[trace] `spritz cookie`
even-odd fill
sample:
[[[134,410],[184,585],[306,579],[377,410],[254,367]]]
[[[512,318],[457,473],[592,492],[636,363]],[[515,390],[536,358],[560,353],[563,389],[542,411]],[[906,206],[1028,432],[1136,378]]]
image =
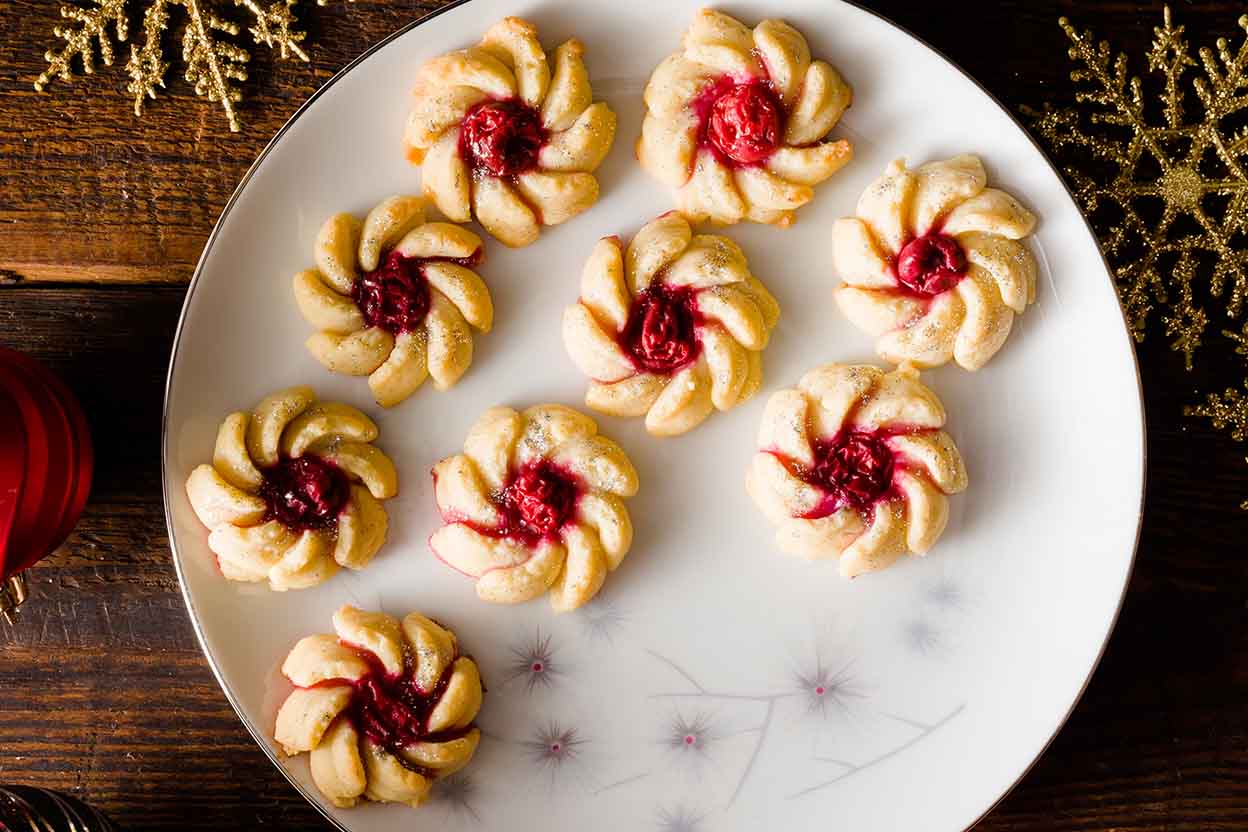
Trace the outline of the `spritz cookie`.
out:
[[[1006,192],[987,186],[987,174],[977,156],[964,155],[908,169],[903,160],[896,160],[860,197],[856,217],[839,219],[833,229],[832,254],[843,285],[834,290],[838,305],[855,326],[876,337],[876,352],[887,361],[931,368],[953,360],[965,369],[976,370],[985,365],[1005,343],[1015,318],[1036,298],[1037,263],[1021,240],[1031,233],[1036,223],[1034,215]]]
[[[803,34],[781,20],[764,20],[752,30],[735,18],[710,9],[701,9],[683,36],[680,50],[664,59],[655,69],[643,95],[647,110],[636,149],[639,162],[653,177],[673,189],[677,208],[694,220],[728,224],[743,220],[787,226],[794,222],[796,209],[813,199],[815,187],[845,165],[853,155],[849,141],[828,138],[852,99],[851,90],[837,71],[823,60],[814,60]]]
[[[867,365],[829,364],[806,373],[795,388],[778,391],[769,398],[758,434],[758,449],[747,472],[746,488],[763,513],[777,525],[776,543],[784,552],[812,559],[839,557],[839,572],[847,578],[887,567],[904,554],[924,555],[943,533],[948,517],[947,496],[965,490],[968,481],[962,457],[944,427],[947,414],[934,393],[919,381],[918,372],[906,365],[889,372]]]
[[[274,737],[285,754],[292,756],[308,752],[313,783],[332,804],[346,809],[361,800],[402,803],[416,808],[426,800],[435,782],[463,768],[473,758],[481,735],[473,723],[484,698],[479,669],[472,658],[462,654],[454,634],[431,619],[414,612],[399,620],[386,614],[342,606],[333,617],[334,634],[312,635],[298,641],[281,666],[282,673],[295,687],[277,713]]]
[[[638,474],[619,445],[598,433],[595,421],[571,408],[547,403],[519,411],[504,406],[486,410],[467,434],[462,453],[444,459],[433,468],[435,498],[445,524],[430,537],[429,545],[439,559],[475,580],[478,597],[494,603],[519,603],[549,592],[552,606],[559,612],[576,609],[597,595],[608,573],[618,567],[630,548],[633,528],[624,501],[638,490]]]
[[[192,508],[209,531],[208,543],[225,578],[236,581],[267,582],[272,590],[301,589],[319,584],[334,575],[340,566],[362,570],[385,542],[389,519],[381,502],[398,494],[397,474],[391,460],[371,443],[378,437],[378,427],[365,414],[346,404],[319,401],[310,387],[295,387],[269,395],[252,410],[229,414],[218,431],[212,462],[194,468],[185,486]]]
[[[298,273],[292,281],[297,306],[307,321],[320,330],[306,341],[307,350],[331,372],[366,377],[376,402],[385,408],[399,404],[431,377],[436,390],[447,390],[456,383],[471,364],[474,346],[472,328],[488,333],[493,323],[493,306],[487,286],[474,270],[484,257],[481,239],[473,232],[452,223],[425,221],[423,199],[412,196],[392,196],[376,206],[362,222],[349,213],[336,214],[324,223],[314,244],[317,268]]]
[[[752,275],[742,249],[726,236],[694,234],[688,219],[672,211],[644,225],[625,247],[617,237],[600,239],[583,270],[580,300],[565,310],[562,336],[571,359],[590,380],[585,402],[590,408],[613,416],[644,417],[647,430],[655,436],[679,435],[697,426],[715,410],[725,411],[751,398],[762,382],[762,353],[779,318],[779,306],[762,282]]]
[[[614,140],[616,116],[605,103],[593,101],[582,43],[572,38],[556,48],[548,60],[538,40],[535,25],[511,16],[491,26],[478,46],[451,52],[426,62],[418,72],[413,105],[403,140],[408,159],[421,166],[422,187],[445,216],[462,223],[474,217],[497,240],[511,247],[527,246],[538,238],[541,226],[557,225],[585,211],[598,199],[599,185],[592,172],[602,163]]]

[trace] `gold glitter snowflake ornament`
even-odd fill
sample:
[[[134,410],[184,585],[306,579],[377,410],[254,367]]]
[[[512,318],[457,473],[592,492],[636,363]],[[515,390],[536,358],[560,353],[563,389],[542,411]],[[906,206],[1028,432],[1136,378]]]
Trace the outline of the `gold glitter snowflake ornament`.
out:
[[[142,115],[144,101],[155,98],[157,87],[163,88],[168,67],[161,41],[169,22],[170,8],[179,7],[185,11],[185,25],[181,35],[185,79],[194,86],[195,93],[221,105],[232,133],[240,131],[240,123],[234,105],[243,98],[239,84],[247,79],[248,52],[229,39],[239,35],[240,26],[218,15],[208,0],[148,0],[143,19],[144,43],[133,47],[126,67],[130,80],[125,88],[133,96],[135,116]],[[84,74],[94,74],[96,55],[106,67],[114,64],[113,37],[120,44],[128,39],[128,0],[92,0],[92,9],[63,4],[59,14],[75,25],[54,27],[53,34],[65,43],[60,49],[49,49],[44,56],[49,65],[33,84],[37,91],[43,91],[52,80],[72,81],[74,58],[79,59]],[[293,11],[297,0],[275,0],[266,7],[255,0],[232,0],[233,5],[245,9],[254,21],[248,30],[254,43],[276,51],[283,60],[291,56],[306,62],[310,59],[301,45],[307,34],[293,26],[298,22]],[[325,5],[328,0],[318,0],[318,5]]]
[[[1248,250],[1240,236],[1248,229],[1248,127],[1233,129],[1232,122],[1248,117],[1248,38],[1233,51],[1225,38],[1192,54],[1181,26],[1174,26],[1168,7],[1147,55],[1148,70],[1159,80],[1159,94],[1153,100],[1140,78],[1129,75],[1127,55],[1113,54],[1107,42],[1097,42],[1089,31],[1081,33],[1063,17],[1059,22],[1071,43],[1069,54],[1078,67],[1070,74],[1076,86],[1076,108],[1046,110],[1036,122],[1037,131],[1062,155],[1080,160],[1064,167],[1077,199],[1097,226],[1103,248],[1112,263],[1122,302],[1134,338],[1143,340],[1149,318],[1157,306],[1173,349],[1183,354],[1189,370],[1209,322],[1195,285],[1203,279],[1209,296],[1221,299],[1228,317],[1240,316],[1248,288]],[[1190,86],[1195,95],[1190,99],[1183,86],[1194,73]],[[1248,33],[1247,15],[1237,22]]]
[[[1159,91],[1155,98],[1145,93],[1145,81],[1128,74],[1129,59],[1062,18],[1058,21],[1071,44],[1068,53],[1077,66],[1070,76],[1076,87],[1075,108],[1045,110],[1034,123],[1037,130],[1055,150],[1073,161],[1063,167],[1076,197],[1096,227],[1103,248],[1113,267],[1121,301],[1134,339],[1143,341],[1151,314],[1157,306],[1172,349],[1182,354],[1190,371],[1210,320],[1200,300],[1215,298],[1229,319],[1240,318],[1248,293],[1248,16],[1236,21],[1246,36],[1234,50],[1224,37],[1192,54],[1182,27],[1174,25],[1168,6],[1146,57]],[[1238,441],[1248,440],[1248,398],[1232,386],[1183,411],[1190,417],[1203,417]],[[1248,356],[1248,325],[1221,331],[1239,354]],[[1184,93],[1188,75],[1193,96]]]

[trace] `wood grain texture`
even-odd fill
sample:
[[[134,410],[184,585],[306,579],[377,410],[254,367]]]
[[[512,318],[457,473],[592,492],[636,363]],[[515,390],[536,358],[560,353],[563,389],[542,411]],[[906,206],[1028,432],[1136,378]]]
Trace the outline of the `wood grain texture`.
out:
[[[163,380],[185,283],[219,212],[258,151],[305,98],[361,50],[438,3],[300,4],[313,60],[275,72],[272,56],[254,48],[242,136],[230,134],[215,106],[194,96],[176,69],[143,121],[131,116],[121,65],[41,96],[31,89],[58,12],[52,0],[9,0],[0,11],[0,286],[0,343],[25,350],[50,363],[81,396],[98,442],[96,485],[85,517],[65,546],[30,573],[32,597],[14,628],[0,622],[0,780],[66,789],[110,811],[126,829],[328,829],[280,777],[237,721],[199,654],[170,563],[160,495],[159,442]],[[1238,832],[1248,828],[1248,563],[1244,541],[1248,518],[1236,506],[1248,493],[1248,448],[1182,416],[1182,406],[1244,374],[1244,364],[1207,353],[1191,373],[1157,335],[1139,349],[1148,410],[1150,470],[1146,517],[1137,565],[1115,636],[1081,703],[1046,755],[979,828],[993,832]],[[889,0],[870,4],[957,60],[1013,111],[1070,101],[1065,42],[1055,22],[1062,13],[1139,55],[1161,16],[1160,4],[1008,1],[935,12],[927,1]],[[1233,33],[1239,4],[1184,4],[1175,11],[1197,44]]]

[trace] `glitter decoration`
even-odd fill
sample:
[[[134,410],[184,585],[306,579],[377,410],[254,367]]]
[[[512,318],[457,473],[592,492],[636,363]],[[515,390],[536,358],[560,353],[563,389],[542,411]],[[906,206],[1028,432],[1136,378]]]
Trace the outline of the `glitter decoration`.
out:
[[[241,26],[220,16],[208,0],[148,0],[143,17],[143,45],[133,46],[126,68],[130,79],[126,88],[133,97],[135,116],[142,116],[145,100],[156,98],[157,88],[163,88],[168,64],[161,41],[169,23],[171,7],[180,7],[186,14],[181,37],[185,79],[194,87],[196,94],[220,104],[231,132],[239,132],[241,128],[235,105],[243,98],[240,84],[248,79],[246,67],[251,55],[231,39],[240,34]],[[50,49],[44,54],[49,66],[34,82],[36,91],[43,91],[53,80],[72,81],[74,59],[80,62],[83,74],[93,75],[97,58],[105,67],[114,64],[114,40],[119,44],[128,40],[128,0],[94,0],[89,9],[67,4],[60,8],[61,17],[74,23],[53,28],[53,34],[65,44],[58,49]],[[254,43],[276,52],[282,60],[293,57],[306,62],[310,59],[301,45],[307,34],[298,28],[294,10],[297,0],[276,0],[266,6],[255,0],[232,0],[234,6],[244,9],[250,17],[248,31]],[[318,5],[325,5],[329,0],[318,0]]]
[[[1216,429],[1229,429],[1233,440],[1241,442],[1248,440],[1248,397],[1235,388],[1228,388],[1221,394],[1209,394],[1203,404],[1185,407],[1186,415],[1208,418]],[[1245,389],[1248,390],[1248,382],[1245,382]]]
[[[1207,418],[1218,430],[1228,430],[1232,439],[1238,442],[1248,441],[1248,396],[1234,388],[1227,388],[1222,394],[1208,394],[1204,403],[1186,407],[1184,411],[1186,415]],[[1248,499],[1240,503],[1241,509],[1248,510]],[[1248,380],[1244,384],[1244,389],[1248,392]],[[1244,351],[1243,346],[1238,351]]]
[[[1070,77],[1076,86],[1075,107],[1044,110],[1035,122],[1036,129],[1058,153],[1077,200],[1091,218],[1113,268],[1122,305],[1134,339],[1143,341],[1150,318],[1157,312],[1174,351],[1182,353],[1189,370],[1207,329],[1209,313],[1202,307],[1198,284],[1203,282],[1210,297],[1223,303],[1227,317],[1240,317],[1248,289],[1248,251],[1235,238],[1248,223],[1248,201],[1242,196],[1248,184],[1248,128],[1228,132],[1227,121],[1248,110],[1242,89],[1248,82],[1248,37],[1233,49],[1224,37],[1214,47],[1193,51],[1167,7],[1146,57],[1149,72],[1161,82],[1155,103],[1146,93],[1143,80],[1129,74],[1129,58],[1062,18],[1058,21],[1070,42],[1069,55],[1076,66]],[[1237,22],[1248,33],[1248,15]]]
[[[1035,129],[1060,156],[1074,195],[1091,220],[1113,269],[1120,299],[1133,338],[1144,341],[1150,320],[1157,311],[1172,350],[1181,353],[1189,371],[1206,334],[1210,314],[1202,304],[1206,296],[1222,307],[1220,313],[1234,320],[1242,315],[1248,293],[1248,251],[1240,238],[1248,223],[1248,126],[1242,126],[1248,103],[1241,90],[1248,85],[1248,14],[1236,22],[1245,35],[1234,48],[1226,37],[1217,39],[1214,48],[1191,49],[1183,26],[1174,24],[1169,7],[1164,9],[1162,26],[1155,27],[1152,45],[1144,57],[1161,90],[1154,101],[1146,94],[1144,81],[1129,74],[1130,58],[1086,31],[1081,33],[1064,17],[1058,21],[1069,40],[1076,106],[1045,109],[1035,121]],[[1185,408],[1186,415],[1208,417],[1216,428],[1231,428],[1233,438],[1243,441],[1248,409],[1238,391],[1229,388],[1223,395],[1209,394],[1205,403]],[[1235,345],[1235,352],[1248,357],[1248,325],[1237,332],[1225,328],[1221,334]]]
[[[65,41],[65,45],[59,52],[50,48],[44,55],[50,67],[34,82],[35,89],[41,91],[54,77],[68,82],[72,78],[71,63],[76,56],[81,61],[83,74],[94,74],[97,43],[99,60],[108,67],[113,64],[114,54],[108,28],[112,23],[117,41],[124,42],[129,34],[126,13],[126,0],[93,0],[94,8],[87,9],[66,5],[60,6],[60,16],[79,25],[76,26],[57,26],[53,28],[54,36]]]

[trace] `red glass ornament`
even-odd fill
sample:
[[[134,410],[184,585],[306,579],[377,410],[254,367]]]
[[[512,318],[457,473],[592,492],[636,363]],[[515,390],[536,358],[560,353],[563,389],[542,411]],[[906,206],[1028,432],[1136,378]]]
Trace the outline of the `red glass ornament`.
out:
[[[43,365],[20,353],[0,347],[0,611],[7,619],[26,594],[19,574],[62,544],[82,513],[90,487],[93,464],[93,452],[87,423],[81,407],[65,385]]]

